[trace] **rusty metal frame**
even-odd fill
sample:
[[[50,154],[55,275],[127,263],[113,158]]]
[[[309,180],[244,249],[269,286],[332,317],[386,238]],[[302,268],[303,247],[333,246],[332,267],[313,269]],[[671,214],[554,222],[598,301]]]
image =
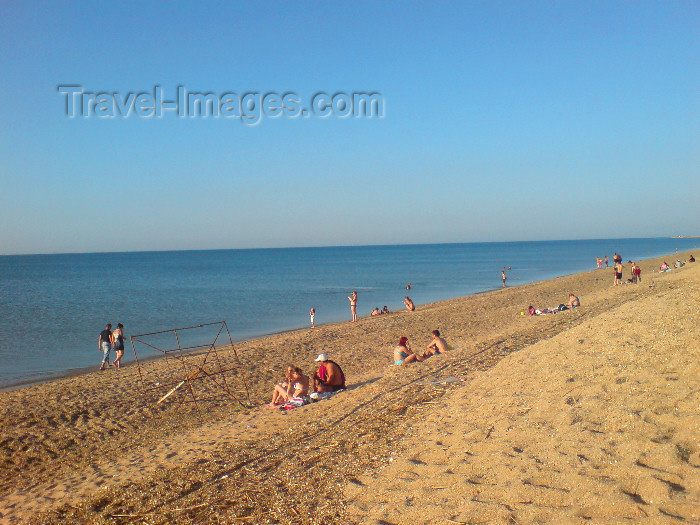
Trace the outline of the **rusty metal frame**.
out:
[[[160,395],[165,391],[169,392],[157,402],[163,401],[176,391],[182,389],[187,393],[183,396],[179,396],[179,404],[188,402],[195,403],[197,409],[201,410],[199,403],[221,400],[221,396],[198,397],[196,385],[205,379],[210,380],[222,394],[246,408],[251,406],[249,389],[238,354],[225,321],[220,321],[192,326],[140,334],[129,336],[138,368],[142,392],[147,398],[155,394]],[[137,344],[141,344],[159,352],[161,359],[165,361],[164,370],[157,370],[155,366],[153,372],[158,380],[149,380],[148,373],[144,370],[149,359],[142,362],[139,358],[136,349]],[[180,338],[181,333],[219,325],[218,331],[211,342],[189,346],[182,346]],[[239,372],[245,391],[245,400],[233,392],[227,383],[226,374],[233,371]],[[147,342],[144,338],[166,335],[173,334],[175,346],[166,348]],[[233,352],[237,366],[225,368],[217,350],[222,348],[230,348]],[[223,345],[218,344],[220,338],[224,339]],[[198,357],[202,362],[197,363]]]

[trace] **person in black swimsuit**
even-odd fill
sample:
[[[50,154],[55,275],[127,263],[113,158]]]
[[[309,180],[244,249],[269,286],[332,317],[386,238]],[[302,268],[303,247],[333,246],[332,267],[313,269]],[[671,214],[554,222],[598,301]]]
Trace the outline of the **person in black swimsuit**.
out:
[[[615,276],[615,280],[614,284],[615,286],[620,285],[622,284],[623,272],[622,274],[623,267],[621,261],[617,261],[614,267]]]

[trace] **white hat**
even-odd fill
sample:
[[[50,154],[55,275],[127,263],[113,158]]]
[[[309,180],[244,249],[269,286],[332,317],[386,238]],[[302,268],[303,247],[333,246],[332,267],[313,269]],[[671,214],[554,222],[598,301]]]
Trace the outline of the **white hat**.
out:
[[[326,354],[324,353],[322,353],[318,355],[318,356],[315,360],[316,362],[323,361],[327,361],[328,359]]]

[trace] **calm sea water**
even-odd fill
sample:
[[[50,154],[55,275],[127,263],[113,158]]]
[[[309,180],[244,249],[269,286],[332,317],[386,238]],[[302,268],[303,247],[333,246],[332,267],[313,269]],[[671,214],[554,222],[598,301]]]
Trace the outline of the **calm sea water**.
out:
[[[102,355],[97,351],[97,337],[107,322],[124,324],[126,335],[190,326],[224,319],[235,341],[309,325],[309,307],[316,307],[316,324],[349,319],[348,292],[359,291],[358,314],[366,317],[374,307],[403,308],[402,301],[407,292],[417,305],[498,288],[501,284],[500,268],[510,266],[508,285],[516,285],[595,268],[595,257],[620,253],[624,260],[653,257],[698,248],[700,239],[632,239],[313,248],[0,256],[0,388],[29,381],[38,381],[86,367],[98,367]],[[131,348],[127,346],[124,362],[134,360]],[[410,293],[403,290],[409,280],[413,285]]]

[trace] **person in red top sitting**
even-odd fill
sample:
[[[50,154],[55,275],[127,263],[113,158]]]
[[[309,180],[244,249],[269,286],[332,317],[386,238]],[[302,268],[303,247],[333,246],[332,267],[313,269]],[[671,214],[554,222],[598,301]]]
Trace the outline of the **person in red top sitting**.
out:
[[[320,393],[333,392],[346,389],[344,373],[338,364],[328,358],[325,353],[322,353],[314,360],[321,363],[318,370],[314,373],[313,380],[313,387],[314,391]]]

